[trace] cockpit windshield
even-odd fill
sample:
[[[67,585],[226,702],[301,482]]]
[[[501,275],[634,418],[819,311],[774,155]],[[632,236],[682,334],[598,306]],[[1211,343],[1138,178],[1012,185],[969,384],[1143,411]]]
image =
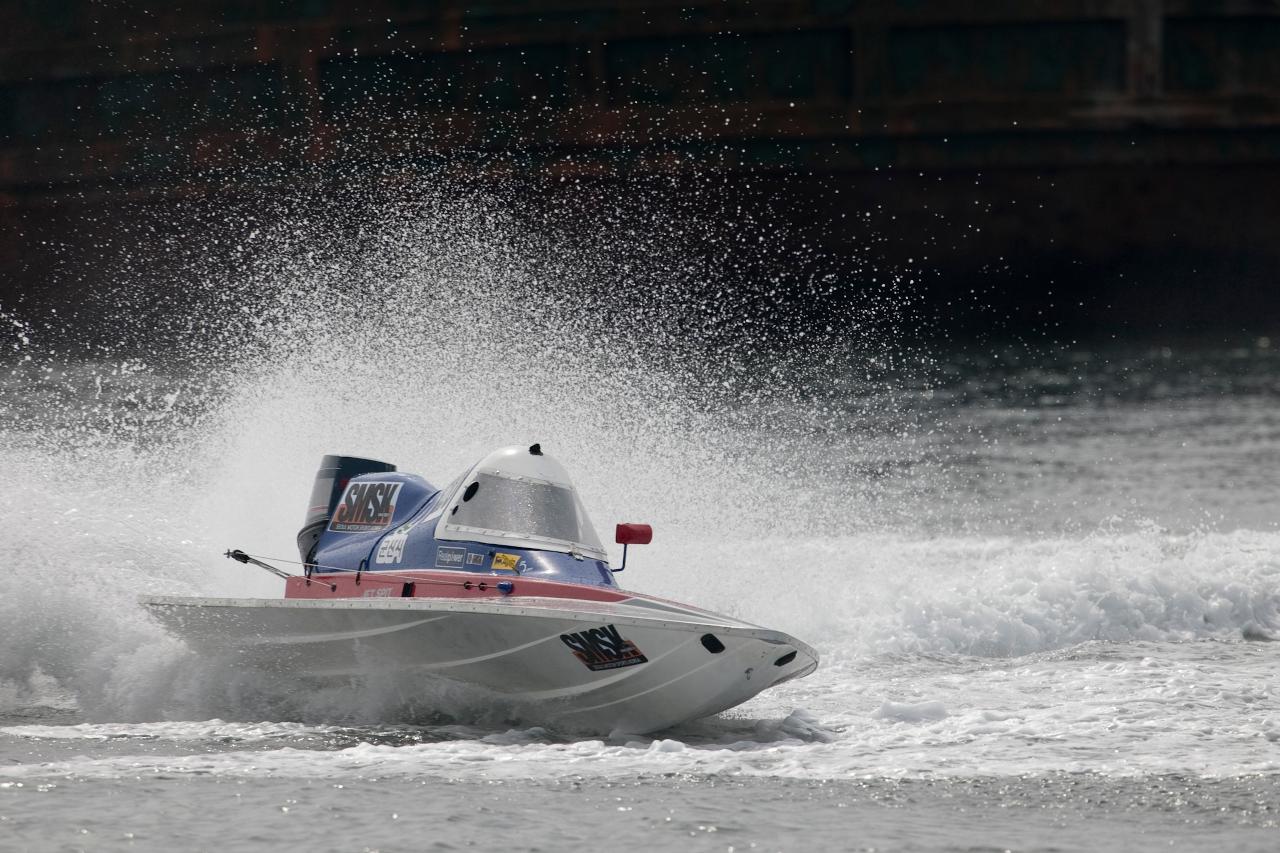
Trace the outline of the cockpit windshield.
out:
[[[570,487],[528,476],[517,476],[498,471],[477,471],[476,475],[446,511],[443,529],[454,536],[470,535],[491,538],[528,541],[527,547],[547,547],[603,555],[603,548],[584,511],[575,491]]]

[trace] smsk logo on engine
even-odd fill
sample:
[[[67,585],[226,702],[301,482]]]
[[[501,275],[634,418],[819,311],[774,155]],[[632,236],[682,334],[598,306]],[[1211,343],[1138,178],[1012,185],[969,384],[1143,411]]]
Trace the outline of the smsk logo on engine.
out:
[[[561,640],[583,664],[593,671],[607,670],[646,663],[647,659],[632,641],[624,639],[616,627],[612,624],[579,632],[559,635]]]
[[[383,529],[391,524],[402,483],[396,482],[353,482],[349,484],[335,511],[329,530],[336,532],[356,532]]]

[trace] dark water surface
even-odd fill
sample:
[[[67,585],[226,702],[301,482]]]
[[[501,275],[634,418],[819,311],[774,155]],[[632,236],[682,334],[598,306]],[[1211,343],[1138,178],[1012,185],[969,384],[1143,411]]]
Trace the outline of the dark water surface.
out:
[[[248,849],[317,850],[504,849],[519,850],[660,849],[711,850],[1141,850],[1274,850],[1280,785],[1272,775],[1209,780],[1182,776],[1116,778],[1087,774],[929,780],[866,779],[821,781],[682,776],[626,781],[579,779],[569,773],[539,782],[477,782],[435,778],[318,780],[138,777],[91,785],[71,780],[0,791],[0,812],[8,850]]]

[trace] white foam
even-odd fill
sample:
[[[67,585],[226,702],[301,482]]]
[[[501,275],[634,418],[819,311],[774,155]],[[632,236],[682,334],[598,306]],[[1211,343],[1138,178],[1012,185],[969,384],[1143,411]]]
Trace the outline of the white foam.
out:
[[[567,739],[543,728],[489,729],[474,726],[370,727],[226,722],[11,726],[0,730],[0,741],[21,740],[20,761],[0,769],[0,778],[17,781],[44,778],[115,778],[214,773],[236,777],[530,779],[560,778],[613,779],[722,774],[811,779],[845,779],[861,777],[1002,776],[1070,772],[1123,776],[1180,773],[1206,777],[1280,772],[1280,758],[1272,747],[1280,738],[1271,644],[1198,640],[1190,643],[1094,643],[1012,659],[927,655],[849,656],[830,665],[823,677],[788,683],[730,714],[652,737]],[[68,756],[63,748],[110,741],[119,755]],[[151,744],[196,745],[201,755],[171,755]]]
[[[886,700],[872,716],[879,719],[893,719],[907,721],[939,720],[948,716],[945,706],[939,701],[928,701],[917,703],[906,703],[892,702]]]
[[[0,726],[0,736],[34,740],[65,741],[155,741],[181,743],[190,742],[256,742],[290,738],[330,736],[343,730],[332,726],[313,726],[285,722],[231,723],[213,718],[206,721],[184,722],[50,725],[30,725]]]

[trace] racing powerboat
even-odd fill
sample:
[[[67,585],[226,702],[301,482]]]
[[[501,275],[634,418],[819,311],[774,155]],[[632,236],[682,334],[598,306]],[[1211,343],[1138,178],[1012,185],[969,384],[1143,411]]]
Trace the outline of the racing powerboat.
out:
[[[228,551],[229,557],[260,566],[286,579],[283,599],[148,597],[141,601],[166,626],[196,651],[234,656],[238,663],[261,670],[299,675],[319,683],[347,683],[366,677],[423,677],[464,684],[522,709],[522,715],[569,730],[643,734],[728,709],[779,683],[812,673],[819,663],[816,651],[789,635],[687,605],[620,589],[614,575],[625,568],[627,546],[651,542],[652,528],[641,524],[617,524],[616,541],[624,546],[622,564],[613,569],[564,467],[535,445],[492,451],[443,490],[378,460],[326,455],[317,474],[305,522],[297,538],[302,574],[291,574],[242,551]]]

